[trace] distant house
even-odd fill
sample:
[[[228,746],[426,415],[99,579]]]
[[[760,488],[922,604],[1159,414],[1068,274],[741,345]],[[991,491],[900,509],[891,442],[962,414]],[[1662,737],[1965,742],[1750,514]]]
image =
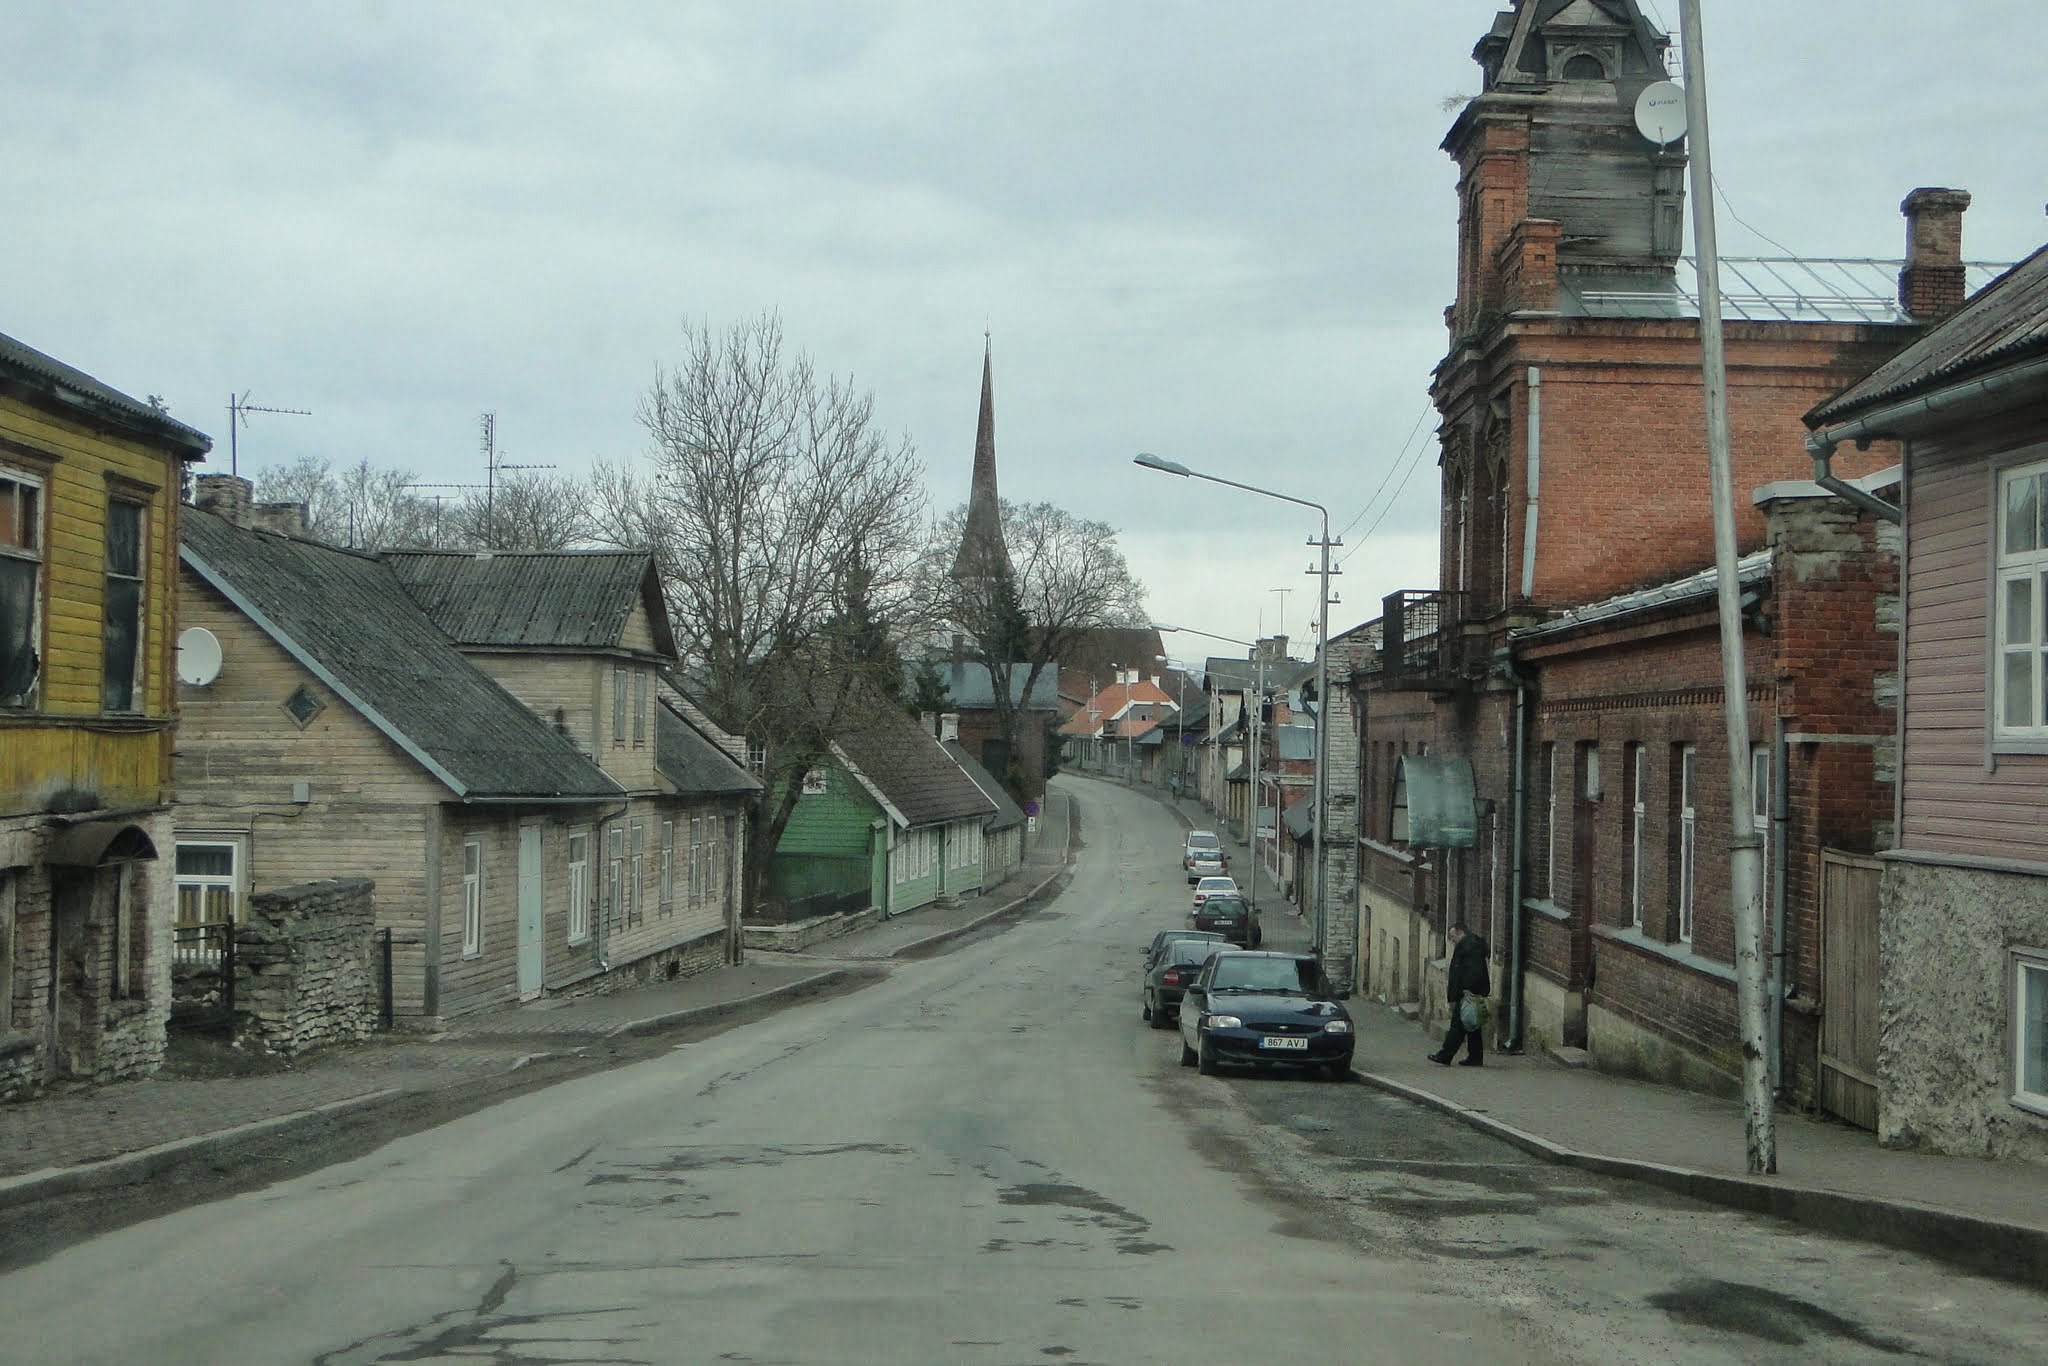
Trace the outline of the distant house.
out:
[[[950,712],[957,717],[959,745],[1001,781],[1014,781],[1025,799],[1043,797],[1048,773],[1049,735],[1060,722],[1060,672],[1057,665],[1047,664],[1034,681],[1029,679],[1029,665],[1014,665],[1008,681],[1012,708],[1020,714],[1016,751],[1012,754],[1002,732],[995,704],[995,684],[989,667],[978,663],[959,661],[937,665]]]
[[[179,490],[186,466],[211,449],[207,436],[31,347],[0,335],[0,1098],[55,1080],[103,1081],[146,1073],[161,1063],[170,1006],[171,764],[176,708],[173,690]]]
[[[995,814],[988,818],[984,826],[983,885],[992,885],[1007,877],[1022,864],[1027,823],[1026,814],[996,777],[974,759],[957,740],[942,740],[943,746],[996,808]]]
[[[725,739],[656,698],[655,672],[675,660],[665,606],[647,555],[569,552],[541,555],[362,554],[252,527],[245,481],[210,475],[184,520],[185,626],[211,631],[224,658],[217,679],[180,688],[177,837],[181,915],[234,914],[250,892],[325,877],[371,877],[379,926],[392,935],[394,1014],[434,1019],[552,992],[599,991],[624,978],[695,971],[736,955],[744,807],[759,786],[724,750]]]
[[[1882,912],[1869,917],[1874,932],[1852,947],[1880,977],[1882,1009],[1873,1013],[1877,1131],[1884,1141],[1985,1156],[2048,1158],[2048,633],[2048,248],[2042,249],[1964,303],[1962,281],[1949,271],[1947,300],[1959,309],[1862,380],[1809,413],[1809,449],[1818,459],[1877,438],[1904,442],[1903,646],[1898,687],[1896,844],[1880,857]]]
[[[873,907],[884,916],[980,891],[984,883],[984,826],[999,809],[936,738],[911,718],[884,702],[832,744],[829,755],[811,768],[773,855],[769,876],[770,896],[799,914],[798,907],[816,914]]]

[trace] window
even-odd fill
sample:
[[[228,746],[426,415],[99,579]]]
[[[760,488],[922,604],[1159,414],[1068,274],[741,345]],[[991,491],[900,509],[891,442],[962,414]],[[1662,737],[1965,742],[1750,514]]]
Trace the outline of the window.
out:
[[[105,594],[103,610],[103,652],[102,707],[109,712],[138,711],[143,655],[144,560],[145,512],[143,505],[114,499],[107,508]]]
[[[464,843],[464,869],[463,884],[464,906],[463,933],[463,953],[465,957],[477,956],[481,951],[483,920],[482,886],[483,880],[482,845],[480,840],[469,840]]]
[[[39,481],[11,468],[0,467],[0,708],[28,709],[35,705],[40,656],[43,487]]]
[[[804,776],[801,790],[803,796],[822,796],[827,794],[829,789],[828,772],[822,768],[815,767],[807,770]]]
[[[690,842],[689,851],[688,895],[691,905],[700,904],[704,890],[704,861],[702,817],[693,816],[690,821],[689,838]]]
[[[227,928],[238,913],[240,848],[235,841],[179,841],[175,848],[175,875],[176,913],[173,940],[174,962],[209,962],[219,958]]]
[[[2014,955],[2014,988],[2011,1008],[2013,1049],[2013,1100],[2027,1107],[2048,1110],[2048,952],[2020,951]]]
[[[645,887],[644,876],[646,830],[644,821],[633,821],[630,825],[630,874],[623,907],[625,922],[628,926],[642,923]]]
[[[660,881],[659,905],[662,915],[673,914],[674,891],[675,820],[669,819],[662,822],[659,877]]]
[[[1644,923],[1644,865],[1648,777],[1646,745],[1638,742],[1626,746],[1624,762],[1624,801],[1628,808],[1629,836],[1624,847],[1625,866],[1624,879],[1627,886],[1632,927],[1640,932]]]
[[[1672,900],[1677,913],[1677,937],[1679,942],[1691,944],[1694,934],[1696,839],[1697,832],[1696,787],[1697,752],[1692,744],[1677,745],[1672,777],[1674,814],[1673,831],[1674,850],[1671,865],[1673,884]]]
[[[1394,781],[1390,804],[1391,813],[1389,830],[1390,842],[1398,844],[1406,843],[1410,837],[1410,815],[1406,784],[1405,764],[1397,764],[1394,770]]]
[[[615,825],[608,833],[605,897],[602,909],[602,922],[606,929],[615,928],[620,922],[624,877],[624,830]]]
[[[624,745],[626,736],[626,715],[628,707],[628,672],[623,666],[615,666],[613,677],[613,744]]]
[[[2048,738],[2048,669],[2043,666],[2048,654],[2048,541],[2048,464],[2038,463],[2001,473],[1998,519],[1996,625],[1998,656],[1995,680],[1995,734],[2009,738]]]
[[[636,748],[646,744],[649,675],[645,669],[634,670],[633,743]]]
[[[1545,898],[1555,903],[1557,887],[1556,872],[1557,863],[1556,850],[1558,823],[1557,814],[1557,744],[1547,741],[1543,746],[1543,761],[1545,793]]]
[[[134,891],[133,863],[122,862],[107,866],[101,871],[98,890],[101,905],[109,916],[112,932],[112,977],[109,994],[116,1000],[142,995],[141,960],[136,950],[138,937],[135,922],[140,910]]]
[[[1771,750],[1768,745],[1752,745],[1750,798],[1753,830],[1761,839],[1759,866],[1759,884],[1767,923],[1769,916],[1773,843],[1771,821],[1773,808]]]
[[[1600,81],[1606,79],[1606,68],[1599,58],[1590,54],[1579,52],[1568,57],[1562,65],[1562,78],[1571,81]]]
[[[758,778],[766,773],[766,744],[749,739],[746,748],[746,766],[749,773]]]
[[[567,937],[570,944],[580,944],[589,938],[589,833],[585,830],[571,831],[568,840],[568,884]]]

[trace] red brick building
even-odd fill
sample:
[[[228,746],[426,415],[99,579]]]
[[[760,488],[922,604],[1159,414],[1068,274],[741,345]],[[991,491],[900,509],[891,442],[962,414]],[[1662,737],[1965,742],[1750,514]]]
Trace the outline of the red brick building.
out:
[[[1639,134],[1631,112],[1642,89],[1663,78],[1666,42],[1630,0],[1565,6],[1518,0],[1475,49],[1486,88],[1462,110],[1442,145],[1459,167],[1459,295],[1446,313],[1451,342],[1432,384],[1441,423],[1441,586],[1389,596],[1383,617],[1354,632],[1359,791],[1358,985],[1373,993],[1440,1011],[1445,929],[1460,917],[1491,941],[1506,998],[1496,1020],[1510,1042],[1585,1045],[1602,1064],[1715,1086],[1733,1074],[1733,967],[1727,900],[1728,775],[1712,577],[1713,541],[1694,265],[1682,257],[1685,152]],[[1767,777],[1786,748],[1784,887],[1790,986],[1811,1001],[1811,910],[1823,847],[1866,855],[1889,840],[1888,672],[1895,667],[1895,549],[1874,520],[1807,483],[1802,414],[1891,356],[1966,288],[1958,225],[1968,197],[1940,190],[1907,200],[1912,258],[1897,276],[1867,263],[1724,261],[1723,305],[1740,550],[1747,555],[1751,719]],[[1833,474],[1854,479],[1896,461],[1885,446],[1841,453]],[[1810,1068],[1812,1024],[1796,1005],[1786,1011],[1787,1056]]]

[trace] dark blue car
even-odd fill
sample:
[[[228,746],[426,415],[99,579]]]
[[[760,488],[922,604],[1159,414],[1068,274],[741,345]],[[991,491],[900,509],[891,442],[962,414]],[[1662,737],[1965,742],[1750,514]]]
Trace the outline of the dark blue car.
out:
[[[1226,950],[1215,954],[1183,997],[1179,1013],[1182,1066],[1197,1065],[1204,1074],[1212,1074],[1224,1063],[1313,1069],[1334,1080],[1348,1079],[1355,1045],[1354,1025],[1346,1009],[1328,990],[1318,960],[1304,955]]]

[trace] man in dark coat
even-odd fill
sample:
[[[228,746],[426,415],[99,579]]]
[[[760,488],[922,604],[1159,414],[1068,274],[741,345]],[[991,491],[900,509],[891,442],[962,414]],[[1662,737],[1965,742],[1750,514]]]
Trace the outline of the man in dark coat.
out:
[[[1467,1055],[1458,1065],[1475,1067],[1483,1065],[1483,1042],[1481,1029],[1466,1030],[1461,1008],[1468,995],[1483,1001],[1490,995],[1489,948],[1483,937],[1470,933],[1460,920],[1452,926],[1449,937],[1452,945],[1447,974],[1447,998],[1450,1006],[1451,1022],[1441,1049],[1427,1057],[1434,1062],[1449,1066],[1461,1044],[1467,1045]]]

